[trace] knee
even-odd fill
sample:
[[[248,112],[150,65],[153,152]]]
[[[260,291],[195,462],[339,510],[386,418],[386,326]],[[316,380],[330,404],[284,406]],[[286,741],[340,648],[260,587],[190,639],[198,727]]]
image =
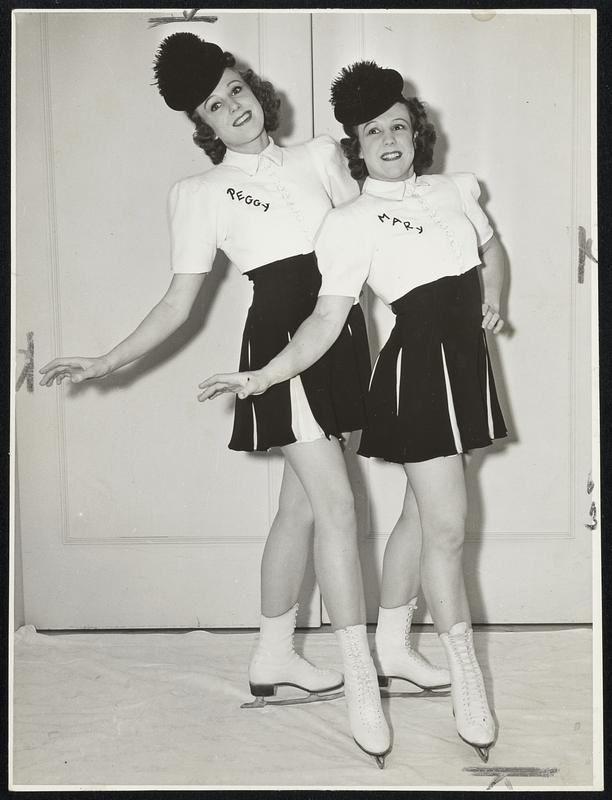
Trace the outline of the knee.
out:
[[[279,501],[278,517],[288,520],[292,525],[296,525],[302,527],[311,527],[314,522],[314,515],[311,504],[306,495],[302,497],[293,499],[289,501],[281,497]]]
[[[423,529],[425,534],[423,538],[423,553],[424,557],[435,554],[451,558],[461,556],[465,537],[465,517],[462,513],[455,515],[439,515],[423,521]]]
[[[333,496],[328,499],[323,508],[319,509],[316,517],[316,522],[320,524],[323,523],[326,529],[332,529],[339,532],[346,532],[353,533],[356,529],[356,515],[354,499],[351,492]]]
[[[418,512],[414,509],[404,510],[403,509],[394,527],[394,533],[404,538],[412,539],[414,537],[420,537],[421,529],[421,522]]]

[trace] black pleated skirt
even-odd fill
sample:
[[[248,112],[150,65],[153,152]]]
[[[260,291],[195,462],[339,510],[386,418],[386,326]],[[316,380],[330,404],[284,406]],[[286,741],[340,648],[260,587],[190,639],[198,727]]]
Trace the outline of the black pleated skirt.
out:
[[[283,259],[250,271],[246,275],[253,283],[253,300],[245,322],[239,366],[240,371],[256,370],[264,366],[285,347],[300,325],[313,312],[321,282],[315,256],[311,253]],[[365,322],[361,306],[357,303],[352,309],[339,337],[323,357],[299,376],[312,414],[326,437],[341,437],[342,433],[362,429],[365,422],[365,405],[371,368]],[[292,421],[290,380],[270,387],[264,394],[241,399],[236,397],[233,432],[228,448],[241,451],[262,451],[296,442]]]
[[[446,277],[414,289],[391,305],[397,320],[388,340],[382,349],[373,371],[367,403],[368,421],[362,435],[359,454],[398,463],[419,462],[487,446],[495,439],[505,437],[507,433],[497,395],[482,323],[482,302],[478,274],[475,268],[462,275]]]

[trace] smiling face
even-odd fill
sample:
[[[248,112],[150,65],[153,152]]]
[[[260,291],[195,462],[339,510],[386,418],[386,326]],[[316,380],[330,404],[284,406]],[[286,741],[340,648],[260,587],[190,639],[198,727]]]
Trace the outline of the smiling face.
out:
[[[376,179],[388,181],[396,181],[405,180],[414,174],[413,162],[415,153],[410,115],[407,106],[399,102],[372,120],[357,126],[357,134],[360,146],[360,157],[364,159],[370,176]]]
[[[244,153],[259,153],[268,145],[268,136],[264,126],[264,112],[257,98],[238,71],[226,67],[218,84],[210,95],[196,110],[201,119],[212,128],[216,136],[231,150]]]

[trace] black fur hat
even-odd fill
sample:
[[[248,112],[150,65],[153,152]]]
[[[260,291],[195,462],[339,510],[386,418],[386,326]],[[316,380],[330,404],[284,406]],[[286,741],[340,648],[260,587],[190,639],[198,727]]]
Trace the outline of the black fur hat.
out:
[[[331,89],[331,99],[336,119],[344,125],[355,125],[364,123],[382,113],[402,98],[403,78],[396,70],[382,68],[372,61],[360,61],[342,69],[340,75],[333,81]]]
[[[205,41],[192,33],[180,32],[171,35],[162,41],[156,56],[154,67],[155,78],[160,93],[169,107],[175,110],[191,112],[206,99],[217,85],[226,66],[224,54],[221,48],[214,44]]]

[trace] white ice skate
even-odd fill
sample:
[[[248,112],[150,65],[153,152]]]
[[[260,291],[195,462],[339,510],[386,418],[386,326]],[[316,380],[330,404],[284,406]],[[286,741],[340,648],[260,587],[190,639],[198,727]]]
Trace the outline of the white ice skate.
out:
[[[370,653],[365,625],[356,625],[335,631],[341,648],[344,667],[344,690],[348,711],[350,728],[356,744],[365,752],[374,757],[379,768],[384,768],[385,758],[392,748],[390,732],[382,710],[376,670]]]
[[[418,697],[429,696],[448,696],[449,691],[444,691],[450,684],[450,675],[448,670],[432,665],[411,646],[410,633],[413,616],[417,608],[415,598],[407,605],[391,608],[380,607],[376,632],[374,660],[377,668],[379,686],[388,687],[394,678],[410,682],[421,690],[420,692],[385,692],[384,696]]]
[[[258,708],[268,705],[292,705],[336,699],[343,695],[342,691],[333,692],[332,690],[342,688],[343,678],[341,673],[330,669],[319,669],[295,652],[293,641],[296,617],[298,608],[297,603],[292,609],[277,617],[261,617],[260,634],[258,644],[249,666],[249,682],[251,693],[256,699],[251,702],[243,703],[240,708]],[[295,698],[266,700],[275,695],[278,686],[291,686],[309,693]]]
[[[451,627],[448,633],[441,634],[440,638],[446,651],[450,670],[452,704],[459,737],[473,747],[484,762],[488,761],[489,749],[495,738],[495,724],[488,705],[483,677],[475,655],[472,629],[464,622],[459,622]]]

